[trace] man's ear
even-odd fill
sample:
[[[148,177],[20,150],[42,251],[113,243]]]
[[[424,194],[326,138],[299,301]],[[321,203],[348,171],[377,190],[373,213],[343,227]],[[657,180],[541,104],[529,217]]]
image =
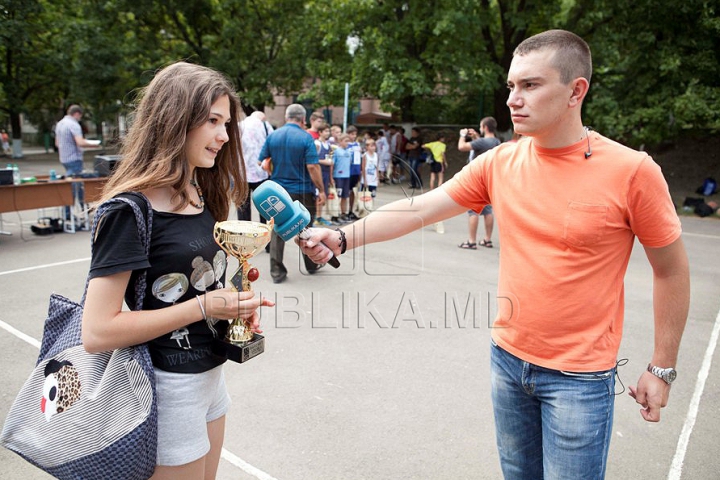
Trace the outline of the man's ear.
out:
[[[578,77],[571,82],[572,89],[568,104],[569,107],[573,108],[582,104],[583,101],[589,90],[589,82],[583,77]]]

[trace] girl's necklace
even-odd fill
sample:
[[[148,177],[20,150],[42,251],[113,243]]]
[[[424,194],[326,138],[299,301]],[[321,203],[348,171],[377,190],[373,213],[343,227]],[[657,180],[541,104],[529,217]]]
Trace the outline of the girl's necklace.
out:
[[[204,199],[201,188],[200,187],[197,183],[195,179],[191,179],[190,184],[196,189],[199,199],[199,204],[194,202],[191,198],[188,197],[188,200],[191,205],[196,208],[200,210],[202,210],[203,209],[205,204]]]

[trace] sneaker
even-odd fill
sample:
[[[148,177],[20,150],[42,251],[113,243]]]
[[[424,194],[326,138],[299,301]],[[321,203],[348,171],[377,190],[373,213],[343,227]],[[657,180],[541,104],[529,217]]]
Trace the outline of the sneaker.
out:
[[[335,216],[331,217],[331,222],[335,225],[340,225],[341,223],[339,217]]]
[[[342,223],[349,223],[353,222],[353,221],[348,214],[341,214],[339,221]]]
[[[358,218],[354,212],[352,212],[348,214],[348,217],[353,221],[360,219]]]
[[[333,223],[327,220],[322,217],[319,217],[315,220],[314,225],[317,226],[324,226],[326,227],[333,226]]]

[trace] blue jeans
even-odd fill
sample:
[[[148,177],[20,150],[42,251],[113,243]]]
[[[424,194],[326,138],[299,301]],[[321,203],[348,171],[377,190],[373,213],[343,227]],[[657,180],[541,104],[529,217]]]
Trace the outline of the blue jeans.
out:
[[[615,368],[605,371],[586,373],[573,373],[547,369],[525,362],[500,348],[493,342],[491,348],[491,384],[498,450],[505,480],[579,479],[588,480],[604,479],[612,427],[614,403]]]
[[[66,176],[68,177],[82,173],[84,167],[82,159],[62,164],[66,171]],[[81,207],[85,206],[84,197],[84,186],[82,182],[74,182],[72,185],[73,198],[80,203]],[[70,211],[70,207],[65,207],[65,219],[71,219]]]
[[[424,162],[424,160],[421,164],[421,160],[418,158],[411,158],[410,161],[410,166],[411,170],[410,175],[410,182],[411,188],[421,188],[423,185],[421,176],[420,167]]]

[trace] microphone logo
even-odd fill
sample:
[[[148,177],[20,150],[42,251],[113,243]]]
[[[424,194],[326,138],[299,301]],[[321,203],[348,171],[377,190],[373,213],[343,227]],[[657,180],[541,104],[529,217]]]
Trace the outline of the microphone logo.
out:
[[[303,230],[304,230],[307,225],[304,219],[300,218],[297,222],[284,230],[282,232],[278,232],[278,235],[283,239],[289,239],[293,237]],[[300,233],[302,239],[302,233]]]
[[[260,207],[266,215],[264,216],[267,218],[273,218],[282,212],[286,208],[286,204],[281,201],[279,197],[272,195],[265,200],[260,203]]]

